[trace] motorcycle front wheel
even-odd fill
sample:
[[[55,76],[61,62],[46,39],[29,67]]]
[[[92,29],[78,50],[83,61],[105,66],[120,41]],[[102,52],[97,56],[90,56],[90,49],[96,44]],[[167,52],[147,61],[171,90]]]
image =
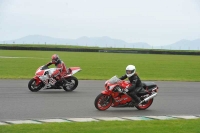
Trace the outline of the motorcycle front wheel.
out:
[[[29,90],[33,92],[37,92],[38,91],[43,87],[41,82],[39,85],[36,85],[35,79],[33,78],[29,81],[28,86]]]
[[[108,95],[102,94],[103,93],[99,94],[96,98],[94,102],[95,107],[99,110],[102,111],[107,110],[111,105],[113,101],[112,102],[112,97]]]

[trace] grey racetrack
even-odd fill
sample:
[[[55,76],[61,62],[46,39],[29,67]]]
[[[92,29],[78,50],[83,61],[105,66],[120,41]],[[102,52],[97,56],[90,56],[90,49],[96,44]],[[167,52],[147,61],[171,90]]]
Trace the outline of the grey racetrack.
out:
[[[104,89],[104,81],[92,80],[80,80],[77,89],[72,92],[66,92],[63,90],[41,90],[38,92],[30,92],[27,86],[29,80],[0,80],[0,121],[7,120],[39,119],[62,118],[76,118],[99,117],[113,117],[136,116],[150,116],[173,115],[200,115],[200,82],[181,82],[159,81],[154,81],[159,87],[158,95],[154,99],[153,105],[146,110],[141,111],[134,108],[112,108],[112,107],[105,111],[98,111],[94,105],[94,101],[97,95],[101,93]]]

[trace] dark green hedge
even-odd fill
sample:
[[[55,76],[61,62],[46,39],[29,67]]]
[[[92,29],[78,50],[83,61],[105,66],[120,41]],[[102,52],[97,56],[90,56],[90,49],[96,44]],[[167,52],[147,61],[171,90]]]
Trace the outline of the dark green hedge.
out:
[[[42,47],[31,47],[15,46],[0,46],[0,49],[5,50],[29,50],[46,51],[60,51],[77,52],[99,52],[116,53],[132,53],[137,54],[135,53],[142,54],[166,54],[183,55],[200,55],[200,52],[198,51],[181,51],[165,50],[167,51],[161,50],[150,50],[152,49],[148,50],[149,49],[141,50],[143,49],[139,50],[133,50],[135,49],[127,50],[120,50],[102,49],[82,48],[58,48]]]

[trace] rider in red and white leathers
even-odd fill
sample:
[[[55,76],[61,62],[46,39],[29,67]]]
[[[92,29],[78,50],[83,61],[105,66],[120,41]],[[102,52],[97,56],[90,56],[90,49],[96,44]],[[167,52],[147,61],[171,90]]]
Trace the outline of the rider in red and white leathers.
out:
[[[51,58],[52,60],[45,65],[47,66],[51,66],[49,65],[55,64],[56,68],[57,68],[50,76],[51,78],[55,78],[57,81],[61,79],[64,75],[66,75],[68,71],[64,62],[60,60],[59,56],[57,54],[53,54]]]

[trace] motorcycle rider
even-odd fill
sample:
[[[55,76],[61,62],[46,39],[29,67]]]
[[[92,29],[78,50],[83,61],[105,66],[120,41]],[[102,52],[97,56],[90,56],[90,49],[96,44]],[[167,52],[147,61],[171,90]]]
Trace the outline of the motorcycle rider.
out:
[[[57,54],[53,54],[51,58],[51,61],[46,64],[47,67],[53,64],[55,64],[56,68],[57,68],[50,76],[50,78],[53,78],[57,80],[57,82],[61,81],[62,77],[67,74],[68,71],[66,66],[64,62],[61,60]]]
[[[119,78],[119,79],[123,80],[127,78],[128,78],[131,84],[131,86],[127,88],[122,90],[123,91],[127,93],[134,101],[131,102],[136,106],[138,106],[139,105],[141,101],[140,99],[137,95],[137,94],[141,89],[142,91],[143,86],[142,88],[142,83],[137,73],[136,72],[136,67],[133,65],[128,65],[126,68],[126,74],[123,76]]]

